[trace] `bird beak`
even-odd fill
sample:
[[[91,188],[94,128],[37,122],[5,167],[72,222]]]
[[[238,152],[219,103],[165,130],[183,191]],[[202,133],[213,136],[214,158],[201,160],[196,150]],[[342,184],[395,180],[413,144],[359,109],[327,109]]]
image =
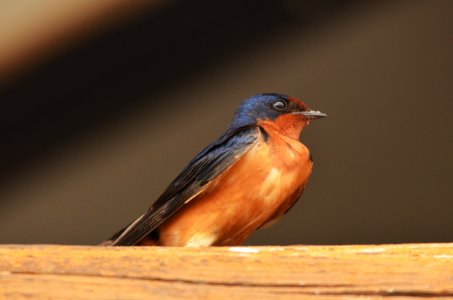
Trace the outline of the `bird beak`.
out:
[[[309,110],[301,112],[297,112],[297,114],[301,114],[305,116],[308,120],[315,120],[320,118],[327,117],[327,115],[319,111]]]

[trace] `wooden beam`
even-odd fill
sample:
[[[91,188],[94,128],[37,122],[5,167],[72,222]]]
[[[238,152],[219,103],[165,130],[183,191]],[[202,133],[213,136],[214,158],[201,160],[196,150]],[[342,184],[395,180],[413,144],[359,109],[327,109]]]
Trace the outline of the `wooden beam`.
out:
[[[208,248],[118,247],[59,246],[43,245],[0,245],[0,299],[7,299],[165,299],[335,299],[378,299],[394,295],[397,299],[442,298],[453,298],[453,244],[361,245],[357,246],[218,247]]]
[[[90,35],[104,26],[146,8],[146,6],[155,5],[162,1],[156,0],[137,0],[133,1],[123,0],[67,0],[63,1],[47,0],[36,1],[32,0],[22,0],[20,1],[0,1],[0,80],[8,80],[27,67],[64,47],[68,47],[77,41]]]

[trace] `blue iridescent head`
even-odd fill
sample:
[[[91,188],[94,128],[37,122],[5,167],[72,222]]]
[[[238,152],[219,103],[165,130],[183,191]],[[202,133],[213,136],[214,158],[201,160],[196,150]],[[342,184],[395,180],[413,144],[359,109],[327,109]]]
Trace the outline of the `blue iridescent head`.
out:
[[[268,120],[271,121],[275,120],[280,117],[286,115],[299,115],[301,121],[308,121],[327,116],[319,111],[312,111],[301,101],[293,97],[274,93],[266,93],[264,94],[258,94],[244,100],[237,110],[230,126],[230,128],[237,128],[245,126],[256,125],[260,121]]]

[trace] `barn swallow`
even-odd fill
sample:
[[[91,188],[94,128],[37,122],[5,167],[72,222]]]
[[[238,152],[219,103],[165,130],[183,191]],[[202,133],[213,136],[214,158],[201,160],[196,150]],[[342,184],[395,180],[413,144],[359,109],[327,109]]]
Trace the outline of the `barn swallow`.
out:
[[[303,128],[315,119],[326,117],[326,114],[309,109],[303,102],[290,96],[270,93],[256,95],[247,99],[239,106],[227,131],[194,157],[180,174],[174,179],[163,193],[144,214],[114,235],[102,245],[123,246],[142,245],[177,246],[224,246],[239,245],[256,230],[273,223],[285,214],[295,203],[301,195],[312,171],[313,164],[309,150],[298,140]]]

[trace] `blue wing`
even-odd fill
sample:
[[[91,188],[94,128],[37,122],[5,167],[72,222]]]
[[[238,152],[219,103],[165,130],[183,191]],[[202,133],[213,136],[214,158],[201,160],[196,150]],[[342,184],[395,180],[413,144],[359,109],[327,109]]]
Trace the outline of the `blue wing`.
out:
[[[258,127],[244,127],[228,131],[194,157],[176,179],[174,179],[164,192],[150,208],[147,212],[132,223],[120,231],[111,238],[109,244],[116,246],[122,246],[133,245],[137,243],[149,234],[166,220],[179,210],[183,205],[204,191],[210,181],[214,179],[226,169],[235,163],[256,141],[260,133]]]

